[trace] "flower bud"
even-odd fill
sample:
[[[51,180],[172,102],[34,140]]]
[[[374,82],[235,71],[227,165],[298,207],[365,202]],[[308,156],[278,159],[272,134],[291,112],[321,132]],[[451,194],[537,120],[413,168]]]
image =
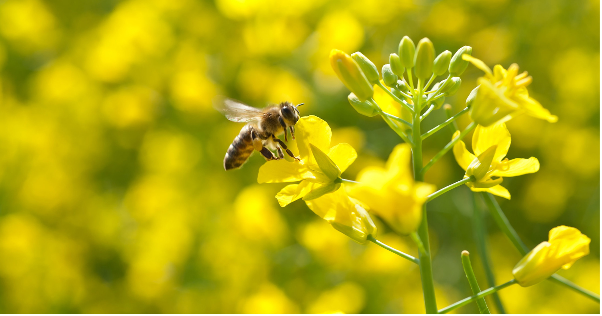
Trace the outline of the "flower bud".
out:
[[[377,230],[377,229],[368,212],[358,204],[355,204],[356,211],[350,213],[344,212],[337,212],[334,219],[329,221],[333,228],[341,232],[359,243],[365,243],[369,235],[375,235]]]
[[[434,110],[440,109],[442,105],[443,105],[445,101],[445,97],[440,97],[438,98],[432,102],[430,103],[434,105]]]
[[[354,93],[350,93],[348,97],[349,102],[352,106],[358,113],[363,115],[365,116],[372,117],[378,114],[378,110],[371,104],[367,101],[360,101]]]
[[[398,54],[401,60],[402,65],[406,68],[411,68],[414,66],[415,46],[412,40],[408,36],[404,36],[399,45]]]
[[[429,78],[432,74],[433,65],[435,56],[435,50],[433,45],[431,41],[427,38],[422,38],[419,42],[416,50],[414,59],[415,71],[417,77],[422,80]]]
[[[569,269],[575,261],[589,253],[589,245],[591,241],[587,236],[581,233],[578,229],[566,226],[558,226],[549,231],[549,241],[541,243],[521,259],[514,268],[512,272],[518,284],[524,287],[530,286],[538,283],[546,279],[560,269]]]
[[[477,86],[477,87],[473,89],[469,95],[466,100],[466,105],[467,107],[471,107],[476,97],[478,90],[480,86]]]
[[[459,77],[455,77],[451,78],[451,84],[447,89],[445,93],[446,93],[446,96],[452,96],[459,90],[461,83],[461,78]]]
[[[450,63],[451,57],[452,56],[450,51],[447,50],[438,55],[434,62],[433,69],[433,73],[437,76],[443,75],[448,69]]]
[[[464,72],[468,65],[468,61],[465,61],[462,57],[463,53],[464,54],[472,55],[472,47],[468,46],[464,46],[457,51],[453,56],[450,63],[449,67],[449,71],[450,75],[455,77],[459,76]]]
[[[394,54],[391,54],[389,60],[393,73],[397,75],[399,78],[403,77],[405,70],[404,66],[402,65],[400,57],[396,54],[392,53]]]
[[[397,75],[394,74],[389,64],[385,64],[382,69],[382,74],[383,80],[385,84],[386,85],[390,87],[395,87],[396,84],[398,79]]]
[[[403,92],[408,93],[410,90],[410,88],[405,81],[402,80],[398,80],[397,83],[397,89]]]
[[[357,63],[347,54],[337,49],[333,49],[330,54],[330,60],[331,66],[339,78],[351,92],[353,92],[362,102],[372,97],[374,92],[373,88]]]
[[[372,85],[378,83],[379,79],[379,74],[376,66],[365,56],[360,52],[356,52],[350,55],[359,66],[368,80]]]

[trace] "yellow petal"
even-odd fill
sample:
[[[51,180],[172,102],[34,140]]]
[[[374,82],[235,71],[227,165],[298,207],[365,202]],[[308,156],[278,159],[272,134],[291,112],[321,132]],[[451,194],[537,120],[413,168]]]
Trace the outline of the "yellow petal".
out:
[[[387,170],[388,170],[386,178],[385,178],[387,182],[393,179],[401,184],[409,185],[409,184],[413,183],[413,174],[410,168],[411,158],[411,145],[404,143],[396,145],[393,150],[388,159],[386,165]]]
[[[345,218],[349,218],[349,213],[355,210],[355,204],[351,201],[346,193],[344,188],[341,188],[336,191],[312,200],[306,201],[307,206],[315,213],[322,218],[329,221],[333,220],[338,217],[341,221]]]
[[[381,190],[385,184],[385,181],[388,174],[386,170],[378,167],[372,166],[368,166],[361,171],[358,175],[357,180],[359,182],[364,186],[372,187],[377,190]],[[357,187],[359,186],[352,186],[352,190]]]
[[[540,165],[538,159],[534,157],[530,157],[532,158],[526,159],[518,158],[503,162],[498,165],[496,170],[491,173],[491,176],[504,177],[512,177],[532,173],[538,172]]]
[[[504,123],[498,123],[488,127],[478,126],[475,130],[472,141],[473,153],[478,156],[492,146],[496,145],[498,146],[495,153],[493,161],[496,162],[500,162],[506,155],[510,146],[511,140],[510,134]]]
[[[465,54],[461,56],[464,60],[468,61],[474,65],[474,66],[483,71],[487,74],[491,76],[492,74],[492,72],[490,68],[482,61],[467,54]]]
[[[304,162],[315,163],[315,160],[311,154],[310,143],[317,147],[324,152],[329,152],[332,133],[328,124],[324,120],[312,115],[310,116],[302,117],[295,125],[298,149],[300,157]]]
[[[485,126],[489,126],[497,122],[504,122],[510,119],[510,115],[519,110],[519,105],[512,99],[507,97],[504,93],[505,90],[497,87],[488,80],[482,77],[478,79],[479,89],[477,94],[472,103],[470,111],[470,115],[473,120],[480,125]]]
[[[456,160],[463,170],[467,170],[468,167],[476,157],[466,149],[465,143],[461,140],[454,145],[453,150],[454,155]],[[460,135],[460,131],[456,131],[451,139],[454,139]]]
[[[272,160],[265,163],[260,167],[257,179],[258,183],[271,183],[294,182],[306,179],[314,178],[314,176],[309,169],[305,165],[295,161],[293,162],[289,162],[285,160]]]
[[[551,123],[554,123],[558,121],[558,117],[550,113],[549,110],[545,109],[538,101],[523,94],[524,95],[514,95],[513,100],[519,104],[526,114],[536,118],[542,119],[546,120]]]
[[[282,208],[289,204],[301,198],[307,194],[315,188],[315,184],[305,180],[298,184],[294,184],[288,185],[281,190],[281,191],[277,193],[276,198]]]
[[[340,143],[330,149],[328,155],[333,162],[337,165],[341,172],[344,172],[355,160],[357,158],[357,154],[354,148],[350,145],[346,143]]]
[[[488,192],[495,195],[508,199],[511,199],[510,193],[507,189],[500,185],[498,185],[488,188],[481,188],[471,187],[471,190],[475,192]]]
[[[417,182],[414,187],[416,200],[421,203],[425,201],[429,195],[435,192],[436,190],[436,186],[431,184],[419,182]]]

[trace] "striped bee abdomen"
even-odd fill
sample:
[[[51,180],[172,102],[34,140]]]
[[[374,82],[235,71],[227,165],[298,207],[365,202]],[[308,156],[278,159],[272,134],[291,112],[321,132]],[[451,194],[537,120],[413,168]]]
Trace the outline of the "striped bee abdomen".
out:
[[[229,147],[225,156],[224,161],[224,166],[225,170],[236,169],[243,165],[248,159],[254,150],[253,142],[251,133],[252,129],[252,125],[245,125]]]

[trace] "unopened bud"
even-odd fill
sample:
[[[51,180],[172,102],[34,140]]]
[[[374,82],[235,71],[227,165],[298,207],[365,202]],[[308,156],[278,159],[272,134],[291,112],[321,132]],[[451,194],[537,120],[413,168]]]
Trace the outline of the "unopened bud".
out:
[[[476,97],[478,90],[480,86],[477,86],[477,87],[473,89],[469,95],[466,100],[466,105],[467,107],[471,107]]]
[[[394,54],[391,54],[389,60],[393,73],[397,75],[399,78],[403,77],[405,71],[405,67],[402,64],[400,57],[396,54],[392,53]]]
[[[450,79],[452,83],[451,86],[447,89],[446,94],[446,96],[453,96],[459,89],[461,85],[461,78],[459,77],[454,77]]]
[[[428,78],[432,75],[433,65],[435,56],[435,52],[434,47],[431,41],[427,38],[422,38],[418,44],[415,54],[414,62],[416,75],[418,78],[424,80]]]
[[[471,176],[471,175],[475,177],[477,182],[484,179],[489,170],[497,149],[497,145],[495,145],[490,147],[478,156],[476,160],[475,158],[468,167],[466,174],[467,176]]]
[[[396,85],[398,78],[393,72],[390,65],[389,64],[385,64],[382,69],[382,74],[383,80],[386,86],[393,87]]]
[[[374,84],[378,83],[379,79],[379,74],[376,66],[365,56],[360,52],[356,52],[350,55],[353,59],[359,66],[370,83]]]
[[[438,55],[434,62],[433,69],[433,73],[437,76],[443,75],[448,69],[451,59],[452,55],[450,51],[447,50]]]
[[[410,88],[405,81],[401,80],[398,80],[397,83],[397,89],[401,91],[406,93],[410,91]]]
[[[463,54],[472,55],[472,47],[468,46],[464,46],[457,51],[453,56],[450,63],[449,67],[449,71],[450,75],[456,77],[461,75],[466,69],[468,65],[468,61],[465,61],[462,57]]]
[[[353,92],[362,102],[372,97],[374,92],[372,86],[359,66],[349,55],[337,49],[333,49],[330,54],[330,60],[331,66],[339,78],[351,92]]]
[[[415,46],[412,40],[408,36],[404,36],[399,45],[398,54],[401,60],[402,64],[405,68],[411,68],[414,66]]]
[[[378,114],[378,110],[370,103],[367,101],[360,101],[354,93],[350,93],[348,97],[348,101],[357,112],[365,116],[372,117]]]

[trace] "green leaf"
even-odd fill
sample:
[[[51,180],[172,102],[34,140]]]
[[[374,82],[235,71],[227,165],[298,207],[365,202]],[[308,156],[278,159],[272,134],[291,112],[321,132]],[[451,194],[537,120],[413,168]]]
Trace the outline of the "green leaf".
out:
[[[318,165],[322,171],[330,180],[334,180],[341,175],[341,171],[333,161],[329,158],[327,154],[326,154],[317,147],[310,143],[311,150]]]
[[[303,198],[304,201],[307,201],[315,199],[320,197],[326,194],[334,192],[340,188],[341,184],[342,183],[330,183],[326,185],[318,188],[305,195]]]

